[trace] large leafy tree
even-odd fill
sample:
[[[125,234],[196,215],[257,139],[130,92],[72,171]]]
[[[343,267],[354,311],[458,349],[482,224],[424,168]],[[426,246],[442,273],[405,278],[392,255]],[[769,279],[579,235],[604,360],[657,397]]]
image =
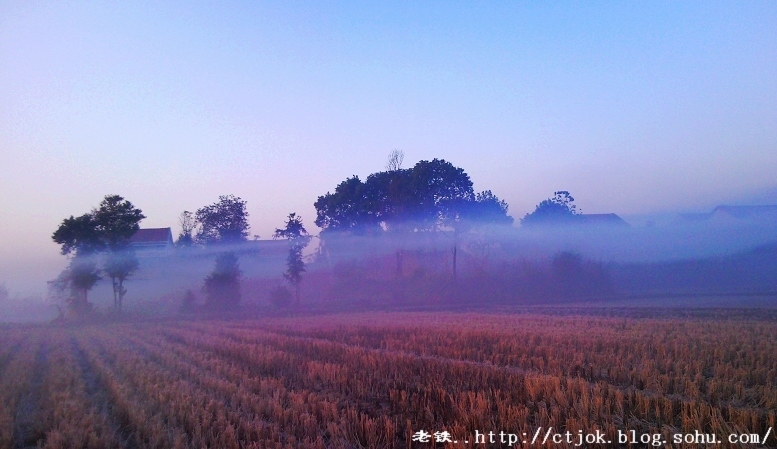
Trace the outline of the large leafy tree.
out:
[[[247,202],[233,195],[221,195],[217,203],[198,209],[195,214],[196,221],[200,226],[197,236],[197,241],[204,244],[223,243],[237,243],[246,241],[249,234],[250,226],[248,222]]]
[[[461,169],[442,159],[435,159],[431,161],[420,161],[413,167],[411,175],[411,186],[413,195],[409,213],[411,220],[415,221],[420,228],[426,230],[433,230],[451,213],[474,199],[472,183],[468,175]]]
[[[88,213],[77,217],[72,216],[64,220],[53,234],[52,237],[55,243],[61,245],[61,255],[84,256],[88,256],[103,250],[105,243],[100,233],[93,213]]]
[[[141,210],[136,208],[131,202],[118,195],[108,195],[103,200],[97,209],[92,212],[95,222],[97,230],[106,247],[112,251],[123,251],[129,247],[131,237],[139,230],[139,222],[146,217],[143,215]]]
[[[54,283],[61,288],[69,288],[71,292],[70,302],[75,310],[81,311],[90,309],[86,294],[101,278],[95,259],[96,254],[104,254],[104,266],[102,271],[111,279],[114,296],[114,305],[120,312],[126,291],[124,281],[135,272],[139,265],[130,245],[130,238],[139,230],[139,222],[146,217],[130,202],[118,195],[107,195],[97,208],[86,214],[65,219],[52,236],[54,242],[60,244],[62,254],[72,256],[69,266]]]
[[[318,198],[314,205],[317,211],[316,225],[328,231],[351,231],[355,233],[362,233],[369,227],[375,224],[374,214],[367,202],[366,185],[356,176],[348,178],[337,186],[334,193],[329,193]]]
[[[561,225],[573,223],[580,219],[580,212],[574,202],[575,201],[568,191],[555,191],[553,197],[544,200],[537,205],[534,211],[528,214],[521,220],[521,224],[529,227],[541,225]]]
[[[433,231],[442,228],[454,229],[453,262],[455,277],[458,239],[460,234],[480,224],[510,224],[514,221],[507,213],[507,204],[488,191],[475,194],[472,182],[465,171],[442,159],[422,160],[410,169],[401,169],[401,153],[391,153],[386,171],[370,174],[364,183],[355,176],[338,185],[335,192],[319,197],[315,205],[318,214],[316,224],[324,229],[324,234],[335,231],[347,231],[361,235],[365,230],[405,232]],[[402,248],[397,248],[397,274],[402,274]]]
[[[299,307],[300,301],[300,285],[302,278],[302,273],[306,272],[302,254],[304,249],[309,243],[311,238],[303,224],[302,217],[290,212],[284,227],[276,229],[274,235],[274,239],[286,239],[289,244],[289,250],[287,258],[287,268],[284,277],[294,288],[295,292],[295,304]]]
[[[139,263],[130,244],[130,239],[139,229],[139,222],[145,218],[141,210],[136,208],[131,202],[118,195],[107,195],[93,213],[97,227],[97,231],[101,235],[107,250],[103,271],[111,280],[114,299],[114,306],[117,311],[121,312],[123,308],[123,301],[127,291],[124,285],[125,280],[136,272],[139,267]]]
[[[460,202],[473,201],[475,197],[469,177],[463,170],[442,159],[435,159],[431,161],[420,161],[412,169],[400,169],[395,163],[391,170],[370,174],[364,183],[356,176],[347,179],[336,187],[335,192],[319,197],[314,205],[317,211],[316,224],[326,231],[348,231],[359,233],[369,230],[382,230],[426,231],[438,229],[447,211]]]

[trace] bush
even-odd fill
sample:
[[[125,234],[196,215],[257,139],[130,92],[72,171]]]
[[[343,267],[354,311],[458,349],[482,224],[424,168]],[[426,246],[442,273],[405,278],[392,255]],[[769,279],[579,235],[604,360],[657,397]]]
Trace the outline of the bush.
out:
[[[181,308],[181,313],[190,313],[196,311],[196,297],[193,291],[189,289],[187,290],[182,299]]]
[[[280,308],[284,308],[288,306],[292,302],[293,298],[293,294],[289,288],[284,286],[276,286],[270,293],[270,301],[275,307]]]
[[[242,273],[239,268],[237,256],[230,252],[219,255],[216,259],[216,263],[213,271],[205,280],[203,289],[206,296],[207,306],[212,309],[226,309],[233,308],[239,303],[241,298],[240,281],[242,277]]]

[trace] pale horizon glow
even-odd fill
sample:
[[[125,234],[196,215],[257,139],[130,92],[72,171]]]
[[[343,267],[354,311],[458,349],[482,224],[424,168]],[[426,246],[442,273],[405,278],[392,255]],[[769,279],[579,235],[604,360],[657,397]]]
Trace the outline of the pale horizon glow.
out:
[[[777,204],[777,2],[745,2],[425,3],[421,4],[262,2],[206,3],[202,2],[0,2],[0,280],[13,292],[40,292],[66,263],[50,236],[64,218],[89,212],[107,194],[121,194],[145,212],[142,227],[171,227],[178,233],[177,215],[215,202],[219,195],[234,194],[248,201],[252,233],[267,239],[291,211],[301,214],[308,229],[316,234],[314,201],[350,175],[366,176],[382,169],[391,150],[403,150],[406,168],[423,159],[441,158],[465,169],[478,190],[489,189],[507,202],[516,221],[557,190],[570,190],[583,212],[634,216],[709,211],[717,205]]]

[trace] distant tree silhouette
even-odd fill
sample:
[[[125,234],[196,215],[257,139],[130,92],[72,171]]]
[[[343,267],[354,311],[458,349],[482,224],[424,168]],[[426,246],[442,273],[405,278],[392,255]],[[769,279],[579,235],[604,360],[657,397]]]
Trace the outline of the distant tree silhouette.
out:
[[[469,176],[463,170],[442,159],[422,160],[410,169],[401,169],[397,161],[390,158],[389,165],[391,170],[370,174],[364,183],[356,176],[347,179],[338,185],[334,192],[319,197],[314,205],[317,211],[316,224],[326,232],[337,231],[347,231],[362,233],[369,230],[378,231],[430,231],[438,229],[442,225],[446,214],[461,203],[476,201]]]
[[[130,239],[139,229],[139,222],[145,218],[140,209],[135,208],[133,204],[118,195],[109,195],[104,198],[97,210],[93,212],[99,233],[101,234],[107,249],[103,271],[111,280],[114,299],[114,307],[120,313],[123,308],[123,301],[127,291],[124,282],[139,269],[139,263],[130,244]]]
[[[458,247],[462,235],[474,228],[486,225],[509,225],[513,224],[513,218],[507,214],[508,206],[506,202],[500,199],[489,190],[475,194],[473,197],[459,199],[446,204],[442,213],[444,224],[453,229],[452,266],[453,279],[457,280],[457,261]]]
[[[356,176],[347,179],[336,187],[335,192],[319,197],[314,205],[317,211],[316,224],[323,229],[322,235],[338,231],[346,231],[356,234],[390,232],[421,232],[435,231],[446,227],[454,230],[453,260],[453,273],[456,278],[457,250],[459,235],[477,224],[511,224],[513,220],[507,213],[507,204],[488,191],[475,194],[469,177],[464,170],[442,159],[422,160],[410,169],[401,169],[402,152],[391,152],[386,171],[370,174],[364,183]],[[402,248],[397,248],[397,275],[402,276]]]
[[[283,277],[294,287],[295,293],[295,303],[298,307],[300,303],[300,285],[302,278],[302,274],[306,271],[302,256],[302,252],[309,243],[311,239],[302,222],[302,218],[294,213],[290,213],[285,223],[285,227],[276,229],[274,235],[275,239],[284,238],[289,242],[289,250],[287,258],[287,269]]]
[[[60,294],[65,295],[65,301],[69,309],[74,315],[81,316],[85,315],[92,311],[93,307],[88,300],[88,291],[92,289],[100,279],[100,271],[97,266],[94,256],[86,256],[82,255],[71,258],[67,268],[61,272],[57,279],[49,283],[51,287]]]
[[[388,160],[386,166],[386,171],[393,171],[400,170],[404,159],[404,153],[400,150],[393,150],[389,155]]]
[[[580,212],[574,203],[574,199],[568,191],[557,191],[552,198],[544,200],[538,204],[533,212],[528,214],[521,220],[521,224],[529,226],[537,225],[558,224],[565,224],[572,223],[579,219]]]
[[[89,213],[79,216],[66,218],[53,234],[52,239],[61,246],[61,254],[70,256],[69,264],[51,284],[52,288],[62,294],[67,294],[65,300],[70,311],[77,315],[82,315],[93,309],[88,301],[88,293],[101,278],[96,264],[94,255],[103,249],[105,245],[98,230],[93,214]]]
[[[194,238],[197,225],[197,221],[193,213],[189,211],[183,211],[179,217],[179,224],[181,228],[181,231],[176,241],[176,245],[183,247],[191,246],[195,243]]]
[[[241,292],[240,283],[242,276],[242,272],[239,267],[238,260],[234,253],[227,252],[221,254],[216,258],[215,265],[213,272],[206,277],[203,289],[206,296],[206,303],[209,308],[213,310],[225,310],[233,308],[238,305],[241,299]]]
[[[316,225],[327,231],[350,231],[358,234],[363,233],[369,226],[378,224],[374,219],[374,213],[368,203],[365,184],[355,175],[337,185],[335,191],[319,197],[314,205],[317,211]]]
[[[54,242],[61,245],[61,255],[86,256],[94,254],[104,249],[105,243],[99,230],[94,216],[91,212],[77,217],[71,217],[64,219],[62,223],[52,235]]]
[[[562,251],[554,255],[551,262],[554,282],[562,299],[590,299],[600,296],[607,296],[613,294],[613,287],[609,272],[603,264],[585,260],[580,254],[569,251]]]
[[[118,195],[106,195],[98,207],[90,212],[76,218],[72,216],[64,220],[52,236],[54,242],[60,244],[62,254],[72,256],[71,261],[68,267],[54,283],[59,289],[71,289],[70,305],[74,311],[84,311],[91,308],[87,300],[87,293],[101,277],[94,257],[98,254],[104,254],[104,272],[112,281],[115,308],[120,312],[126,291],[123,282],[137,270],[139,265],[130,245],[130,238],[139,230],[139,222],[146,217],[130,202]]]
[[[131,237],[139,230],[139,222],[145,218],[141,210],[136,208],[133,204],[122,197],[118,195],[107,195],[100,204],[98,208],[92,212],[98,232],[108,250],[113,251],[123,251],[129,246]]]
[[[196,237],[198,242],[207,244],[220,243],[237,243],[246,241],[249,234],[248,213],[246,209],[247,202],[233,195],[219,196],[219,201],[211,205],[196,210],[195,218],[200,227]]]

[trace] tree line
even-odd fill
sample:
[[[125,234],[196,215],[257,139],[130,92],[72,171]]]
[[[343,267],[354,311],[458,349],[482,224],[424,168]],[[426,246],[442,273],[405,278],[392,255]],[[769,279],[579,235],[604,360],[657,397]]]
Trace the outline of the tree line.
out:
[[[403,154],[396,151],[391,153],[385,170],[371,174],[363,181],[356,175],[347,178],[315,201],[316,217],[315,224],[322,229],[321,237],[338,234],[364,235],[445,232],[452,237],[453,276],[455,281],[459,240],[464,233],[485,226],[510,226],[514,220],[508,213],[508,204],[488,190],[475,192],[469,175],[462,169],[442,159],[424,160],[407,169],[402,168]],[[139,269],[139,263],[130,241],[145,215],[129,201],[118,195],[107,195],[97,208],[82,216],[65,218],[52,236],[53,241],[61,246],[61,253],[69,257],[68,267],[51,284],[64,298],[70,310],[79,315],[93,310],[86,295],[102,277],[111,279],[115,312],[121,312],[126,292],[125,281]],[[184,211],[179,217],[180,233],[176,241],[177,246],[236,244],[247,241],[250,234],[246,201],[233,195],[222,195],[218,201],[192,212]],[[275,229],[273,239],[286,239],[289,244],[284,277],[293,291],[283,288],[273,291],[274,303],[300,302],[300,285],[305,268],[302,254],[311,237],[298,214],[290,212],[282,228]],[[241,272],[236,254],[226,251],[216,258],[214,270],[204,281],[203,288],[211,308],[230,308],[239,303]],[[569,192],[560,191],[540,203],[520,221],[523,226],[571,222],[580,215]],[[397,248],[398,269],[401,273],[402,248]]]

